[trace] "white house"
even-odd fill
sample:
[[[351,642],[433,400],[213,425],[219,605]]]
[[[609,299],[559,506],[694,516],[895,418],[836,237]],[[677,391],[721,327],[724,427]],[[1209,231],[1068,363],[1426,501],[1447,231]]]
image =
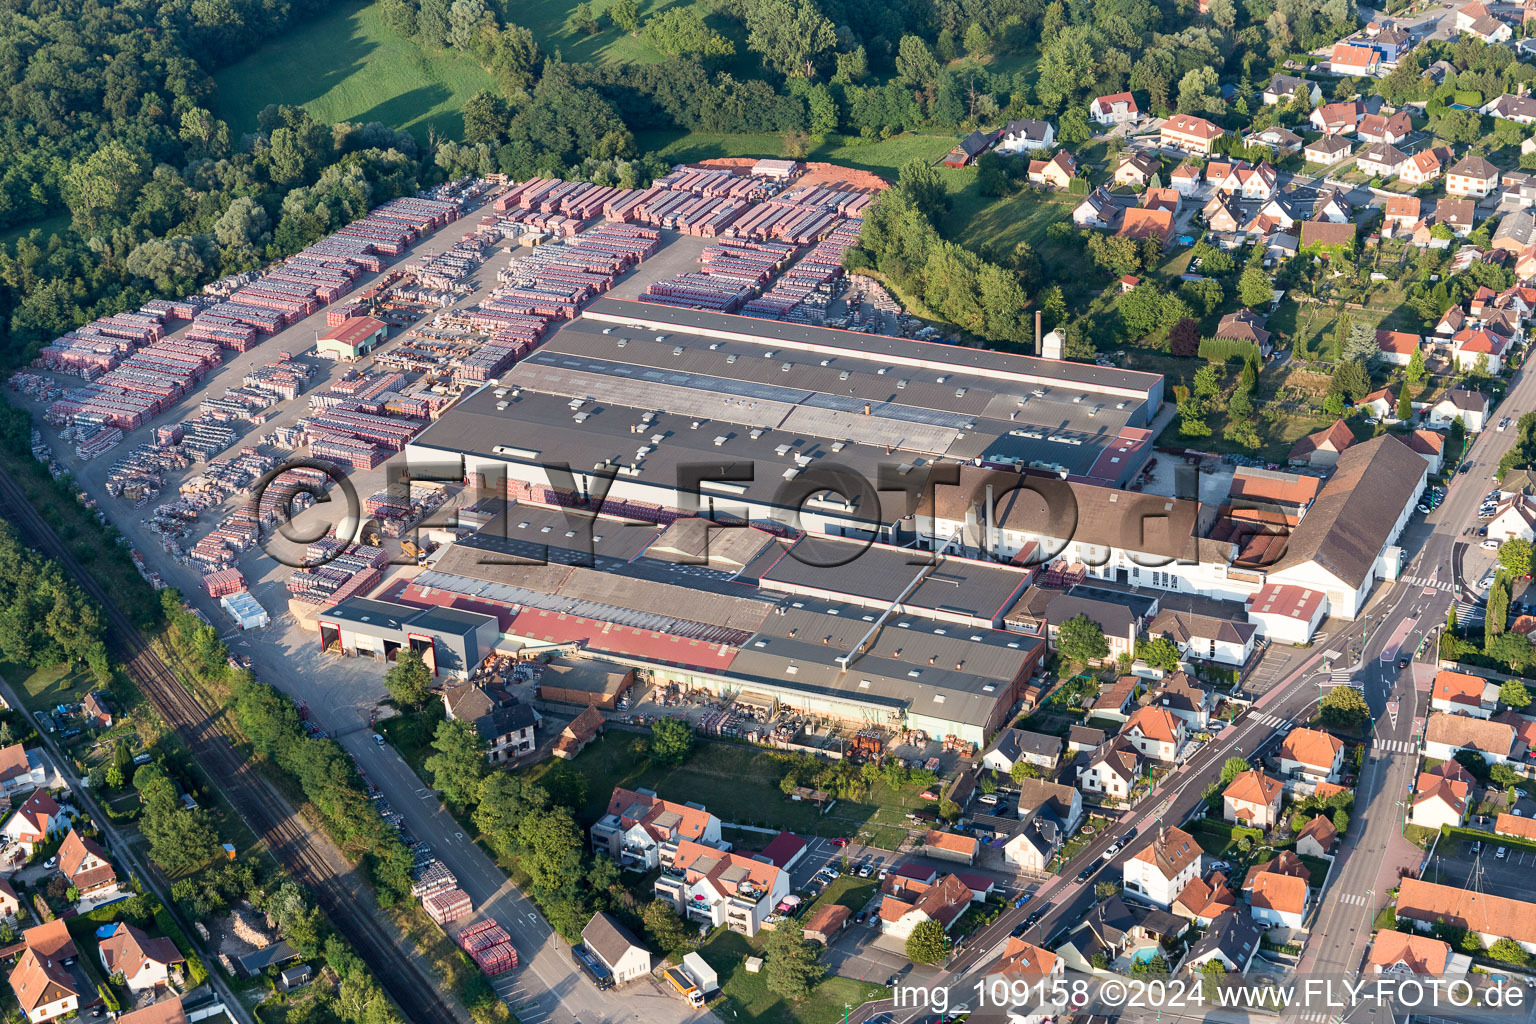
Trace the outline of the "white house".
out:
[[[1514,727],[1505,722],[1476,718],[1465,715],[1431,712],[1426,723],[1424,738],[1424,756],[1439,760],[1450,760],[1461,750],[1476,751],[1489,765],[1509,761],[1516,752],[1517,738]]]
[[[1062,746],[1062,737],[1014,728],[1006,728],[999,733],[982,757],[983,766],[1004,774],[1010,773],[1016,763],[1021,761],[1045,769],[1054,769],[1060,757]]]
[[[651,973],[653,962],[652,953],[637,941],[621,923],[606,912],[595,913],[581,933],[582,941],[587,950],[605,965],[612,975],[615,983],[621,985],[633,980],[645,977]]]
[[[893,876],[887,880],[888,891],[882,897],[878,913],[882,934],[898,940],[905,940],[920,922],[935,920],[947,931],[977,897],[967,883],[951,873],[929,884]]]
[[[1286,776],[1316,782],[1337,782],[1342,766],[1345,747],[1343,741],[1329,733],[1308,728],[1295,728],[1283,739],[1278,756],[1279,771]]]
[[[1303,587],[1266,584],[1246,602],[1248,620],[1256,627],[1257,635],[1275,642],[1302,644],[1308,643],[1327,613],[1327,598],[1324,592]]]
[[[1175,762],[1187,738],[1184,721],[1164,708],[1149,705],[1139,708],[1131,717],[1119,735],[1145,757],[1162,762]]]
[[[1495,514],[1487,523],[1488,538],[1500,541],[1516,538],[1528,541],[1536,540],[1536,502],[1524,494],[1499,500]]]
[[[1075,207],[1072,216],[1074,224],[1081,228],[1108,229],[1113,228],[1120,218],[1121,210],[1108,191],[1101,186],[1096,188]]]
[[[1283,784],[1263,771],[1252,770],[1239,773],[1222,793],[1224,820],[1232,823],[1266,829],[1270,828],[1278,821],[1284,790]]]
[[[1470,784],[1464,780],[1451,779],[1432,773],[1420,773],[1411,804],[1408,820],[1411,824],[1439,831],[1442,826],[1459,827],[1465,821],[1470,799]]]
[[[1428,425],[1438,428],[1448,427],[1459,418],[1464,428],[1470,433],[1480,433],[1485,427],[1489,409],[1488,398],[1480,393],[1459,389],[1452,389],[1426,410]]]
[[[664,800],[649,790],[631,791],[618,786],[611,795],[607,813],[591,827],[590,834],[594,850],[601,850],[626,867],[642,871],[670,865],[678,843],[685,840],[716,847],[721,845],[721,820],[697,804],[682,804]]]
[[[766,919],[789,892],[788,873],[769,863],[687,840],[677,844],[671,871],[655,879],[654,890],[656,897],[667,900],[687,921],[715,926],[723,924],[732,930],[750,936],[757,933]]]
[[[1454,361],[1460,370],[1473,370],[1481,366],[1483,372],[1491,375],[1499,373],[1503,367],[1504,357],[1510,339],[1494,331],[1481,327],[1472,327],[1457,331],[1452,340]]]
[[[1251,873],[1244,886],[1244,895],[1248,898],[1250,913],[1255,922],[1269,929],[1299,930],[1303,927],[1308,901],[1308,883],[1306,879],[1290,874],[1267,870]]]
[[[1051,149],[1055,142],[1056,133],[1053,125],[1043,120],[1024,119],[1010,122],[1003,128],[993,148],[999,152],[1016,155],[1041,151]]]
[[[64,831],[69,827],[68,815],[63,813],[60,806],[46,790],[36,790],[11,816],[4,824],[3,831],[7,838],[21,847],[28,857],[51,836]]]
[[[1202,851],[1192,836],[1175,826],[1160,827],[1151,842],[1123,864],[1123,880],[1125,889],[1165,909],[1169,907],[1188,883],[1199,875]]]
[[[119,922],[115,930],[101,941],[98,952],[102,965],[108,976],[119,973],[124,976],[128,989],[135,993],[150,991],[170,984],[172,969],[184,964],[184,958],[171,940],[165,937],[151,938],[141,930],[125,922]]]
[[[1089,116],[1097,123],[1108,126],[1125,123],[1133,123],[1139,118],[1140,112],[1133,96],[1129,91],[1115,94],[1097,97],[1090,103]]]
[[[1498,702],[1498,684],[1478,676],[1451,670],[1439,670],[1432,683],[1430,705],[1432,710],[1447,713],[1458,713],[1480,718],[1491,718]]]
[[[1078,774],[1078,786],[1083,792],[1099,794],[1116,799],[1126,799],[1142,773],[1142,759],[1132,745],[1117,737],[1103,745],[1091,754],[1087,764]]]
[[[21,1008],[31,1023],[53,1020],[75,1013],[81,1004],[73,973],[66,966],[79,955],[63,919],[57,919],[28,929],[21,935],[25,946],[9,976],[9,982]]]

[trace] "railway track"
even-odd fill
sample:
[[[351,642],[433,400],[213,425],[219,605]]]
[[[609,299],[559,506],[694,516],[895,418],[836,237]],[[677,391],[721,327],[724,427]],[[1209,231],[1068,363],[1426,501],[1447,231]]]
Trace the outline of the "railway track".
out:
[[[355,874],[335,867],[346,860],[337,849],[308,825],[272,784],[260,776],[223,730],[146,641],[144,637],[38,513],[11,476],[0,469],[0,508],[38,550],[59,562],[104,610],[114,646],[131,676],[256,834],[262,837],[275,856],[296,879],[311,889],[319,906],[367,964],[408,1018],[420,1024],[446,1024],[460,1018],[437,991],[438,982],[398,947],[392,934],[354,892]]]

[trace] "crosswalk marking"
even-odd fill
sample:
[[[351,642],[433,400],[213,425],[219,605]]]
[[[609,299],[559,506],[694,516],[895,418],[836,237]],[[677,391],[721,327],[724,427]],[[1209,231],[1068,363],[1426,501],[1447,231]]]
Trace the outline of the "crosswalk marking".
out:
[[[1366,906],[1371,902],[1371,898],[1367,895],[1354,893],[1336,895],[1337,901],[1348,906]]]
[[[1417,742],[1413,740],[1376,740],[1373,745],[1378,751],[1393,753],[1415,753],[1417,749]]]
[[[1412,585],[1420,586],[1430,590],[1437,590],[1447,592],[1453,592],[1455,588],[1453,582],[1437,580],[1416,576],[1402,576],[1402,581]]]

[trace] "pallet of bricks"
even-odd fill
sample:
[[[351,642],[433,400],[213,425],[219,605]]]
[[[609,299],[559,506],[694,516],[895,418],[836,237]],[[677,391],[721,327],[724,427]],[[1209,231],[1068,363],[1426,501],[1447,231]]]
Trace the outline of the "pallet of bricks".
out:
[[[487,976],[494,977],[518,967],[518,956],[506,931],[494,921],[486,920],[461,930],[457,938],[458,944]]]
[[[742,307],[741,312],[745,315],[770,319],[788,319],[800,322],[820,322],[820,311],[831,297],[833,284],[843,276],[843,260],[847,249],[857,244],[861,221],[844,220],[776,279],[768,290]],[[816,306],[815,310],[797,308],[808,302]]]
[[[420,901],[429,917],[440,925],[467,917],[472,913],[473,908],[471,898],[462,889],[452,888],[430,894]]]
[[[429,857],[413,870],[412,896],[421,900],[434,893],[458,888],[457,877],[440,861],[434,857]]]
[[[210,598],[217,598],[238,593],[246,589],[246,583],[242,574],[239,569],[230,567],[207,574],[203,577],[202,584]]]
[[[327,537],[310,545],[306,551],[305,564],[314,568],[297,570],[288,577],[287,587],[294,599],[307,604],[336,603],[356,594],[365,594],[383,579],[382,571],[388,564],[388,554],[379,548],[365,545],[346,545],[335,537]]]
[[[218,348],[205,343],[168,337],[135,352],[116,367],[82,388],[72,389],[50,406],[46,415],[50,422],[69,423],[82,416],[89,422],[133,430],[181,398],[219,362]]]

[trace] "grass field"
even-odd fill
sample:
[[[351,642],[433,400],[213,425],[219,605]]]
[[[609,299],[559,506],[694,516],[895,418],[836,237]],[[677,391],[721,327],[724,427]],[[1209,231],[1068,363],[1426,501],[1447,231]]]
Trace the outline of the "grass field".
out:
[[[585,796],[575,807],[579,821],[587,825],[601,817],[614,787],[649,788],[667,800],[701,803],[725,822],[791,830],[804,835],[857,836],[861,841],[892,850],[905,835],[905,812],[929,804],[920,798],[917,785],[895,790],[877,783],[864,802],[837,801],[824,816],[813,803],[792,801],[777,788],[783,770],[766,751],[734,744],[699,740],[689,760],[679,766],[652,766],[630,749],[638,734],[615,730],[602,736],[573,761],[548,760],[529,769],[533,778],[557,794],[567,783],[547,779],[551,774],[578,773],[585,782]]]
[[[44,243],[52,236],[62,232],[70,226],[72,217],[69,213],[65,212],[25,223],[0,232],[0,244],[8,248],[13,247],[17,240],[27,235],[34,229],[39,229]]]
[[[603,29],[591,36],[574,31],[567,22],[581,0],[542,0],[538,3],[513,5],[508,8],[508,19],[529,29],[547,54],[558,49],[565,61],[591,63],[657,63],[668,58],[642,38],[616,29],[604,15],[613,0],[588,0]],[[671,5],[676,0],[639,0],[638,7],[641,23]],[[709,19],[711,25],[729,36],[728,26],[715,23],[716,19]],[[736,40],[738,55],[743,51],[741,40]]]
[[[56,705],[79,702],[87,692],[95,687],[93,678],[87,670],[61,665],[35,670],[29,667],[0,661],[0,675],[19,691],[29,710],[36,711],[51,711]]]
[[[720,927],[698,950],[719,976],[722,994],[710,1004],[716,1016],[728,1021],[755,1024],[835,1024],[845,1016],[848,1006],[856,1007],[867,1000],[885,998],[890,989],[849,978],[830,976],[823,979],[804,1000],[790,1001],[770,990],[765,970],[752,975],[745,970],[744,959],[750,956],[761,956],[763,933],[752,939]]]
[[[429,125],[442,137],[459,138],[462,134],[461,106],[477,92],[495,87],[490,76],[471,59],[451,53],[431,53],[394,32],[384,22],[376,4],[348,3],[215,74],[219,95],[216,112],[237,133],[254,130],[260,110],[271,102],[304,106],[319,122],[378,121],[391,127],[407,129],[424,139]]]

